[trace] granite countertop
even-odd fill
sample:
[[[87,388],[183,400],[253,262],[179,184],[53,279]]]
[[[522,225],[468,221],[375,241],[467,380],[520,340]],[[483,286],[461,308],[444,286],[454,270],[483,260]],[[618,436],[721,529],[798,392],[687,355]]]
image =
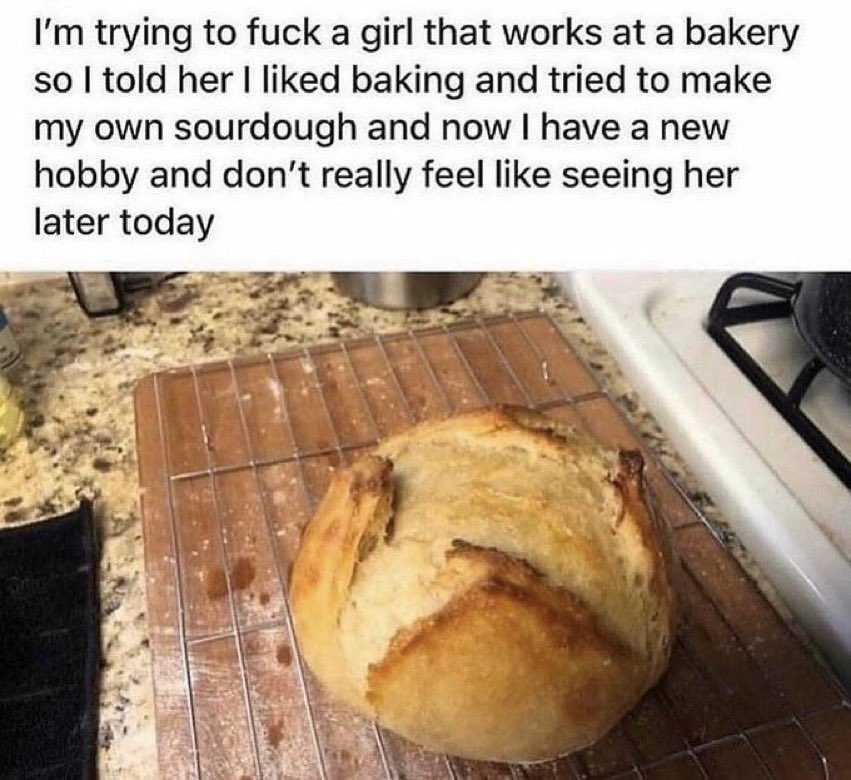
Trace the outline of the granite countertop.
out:
[[[473,294],[449,306],[423,312],[387,312],[362,305],[337,295],[327,274],[208,274],[181,276],[136,302],[130,311],[118,317],[90,321],[83,315],[64,279],[0,290],[0,298],[18,338],[25,359],[12,378],[24,394],[27,419],[26,434],[0,456],[4,484],[0,499],[0,528],[49,516],[71,508],[84,496],[95,500],[101,540],[102,673],[99,745],[101,777],[149,778],[156,759],[150,650],[147,633],[142,534],[139,510],[132,391],[137,379],[157,369],[237,355],[282,350],[289,346],[443,323],[506,310],[540,309],[552,316],[674,477],[760,583],[772,595],[709,499],[682,463],[647,410],[577,312],[548,276],[539,274],[489,274]]]

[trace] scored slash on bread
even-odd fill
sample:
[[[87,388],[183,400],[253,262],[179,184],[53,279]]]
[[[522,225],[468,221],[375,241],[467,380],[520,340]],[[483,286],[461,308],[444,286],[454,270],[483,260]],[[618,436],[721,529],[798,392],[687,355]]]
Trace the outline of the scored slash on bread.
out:
[[[306,528],[292,572],[291,597],[298,640],[308,665],[329,691],[366,716],[428,748],[474,759],[517,761],[543,760],[589,745],[611,728],[659,678],[668,663],[675,624],[674,564],[669,532],[647,495],[641,453],[612,450],[533,410],[498,406],[422,424],[383,442],[375,452],[336,472],[323,500]]]

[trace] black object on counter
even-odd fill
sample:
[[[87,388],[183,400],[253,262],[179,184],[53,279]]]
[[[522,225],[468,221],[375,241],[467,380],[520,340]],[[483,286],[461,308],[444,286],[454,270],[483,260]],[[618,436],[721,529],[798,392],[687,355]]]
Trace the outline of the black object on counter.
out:
[[[719,291],[709,313],[707,328],[709,334],[765,397],[847,487],[851,490],[851,463],[800,408],[804,396],[818,374],[824,369],[831,371],[842,382],[851,389],[851,273],[820,273],[804,274],[799,282],[792,283],[774,277],[751,273],[741,273],[728,278]],[[813,357],[803,368],[788,391],[782,389],[742,347],[730,333],[729,328],[742,324],[791,316],[801,336],[813,352]],[[779,300],[734,307],[730,305],[734,292],[740,288],[767,293]]]
[[[99,666],[99,636],[96,539],[91,504],[84,500],[79,509],[56,518],[0,532],[0,778],[92,778],[95,774],[97,723],[97,678]]]
[[[124,272],[70,272],[68,275],[77,300],[84,312],[91,318],[110,316],[123,312],[128,308],[130,295],[143,290],[154,289],[164,282],[183,274],[185,272],[161,273]]]

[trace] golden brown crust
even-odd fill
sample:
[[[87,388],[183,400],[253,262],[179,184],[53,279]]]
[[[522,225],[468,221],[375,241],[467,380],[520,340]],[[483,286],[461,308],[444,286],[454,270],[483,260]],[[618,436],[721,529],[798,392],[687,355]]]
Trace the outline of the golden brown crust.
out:
[[[543,759],[587,745],[604,734],[658,678],[667,664],[674,627],[673,561],[667,531],[648,498],[640,453],[612,451],[533,410],[500,406],[421,425],[383,443],[376,453],[337,473],[305,534],[293,571],[291,594],[298,639],[309,665],[326,687],[358,710],[427,747],[473,758],[523,761]]]
[[[565,589],[548,586],[539,572],[527,562],[507,555],[495,549],[478,547],[456,539],[445,557],[450,564],[462,561],[477,570],[473,583],[467,589],[456,595],[439,611],[398,632],[393,638],[382,661],[370,668],[369,698],[374,693],[372,683],[403,657],[415,651],[417,642],[448,618],[470,609],[475,601],[477,591],[492,593],[500,592],[521,604],[525,604],[540,611],[544,624],[555,642],[577,646],[582,643],[603,647],[613,655],[627,657],[631,651],[616,638],[608,634],[597,625],[593,617],[576,596]]]
[[[643,457],[638,450],[619,451],[620,470],[614,482],[621,493],[625,515],[633,517],[640,531],[642,542],[650,558],[652,572],[647,586],[659,603],[668,605],[668,610],[649,617],[653,620],[667,621],[655,635],[661,645],[656,650],[659,669],[652,672],[657,677],[667,664],[670,651],[670,642],[676,629],[679,609],[674,583],[676,563],[670,532],[659,515],[645,477],[645,465]]]
[[[393,487],[391,479],[392,463],[379,457],[368,456],[358,460],[352,467],[335,472],[325,496],[305,529],[290,580],[290,595],[297,634],[315,672],[331,688],[351,705],[361,708],[362,695],[353,687],[345,670],[339,667],[340,649],[336,639],[339,616],[348,596],[357,565],[374,546],[389,522],[392,510]]]

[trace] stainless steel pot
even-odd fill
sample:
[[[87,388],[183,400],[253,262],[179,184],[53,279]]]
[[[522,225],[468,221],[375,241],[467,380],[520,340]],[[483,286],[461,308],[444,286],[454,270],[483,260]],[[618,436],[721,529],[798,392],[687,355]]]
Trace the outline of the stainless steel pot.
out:
[[[391,272],[385,273],[352,272],[332,274],[336,288],[340,293],[373,306],[390,309],[421,309],[449,303],[467,294],[475,288],[482,278],[483,273],[441,272]]]

